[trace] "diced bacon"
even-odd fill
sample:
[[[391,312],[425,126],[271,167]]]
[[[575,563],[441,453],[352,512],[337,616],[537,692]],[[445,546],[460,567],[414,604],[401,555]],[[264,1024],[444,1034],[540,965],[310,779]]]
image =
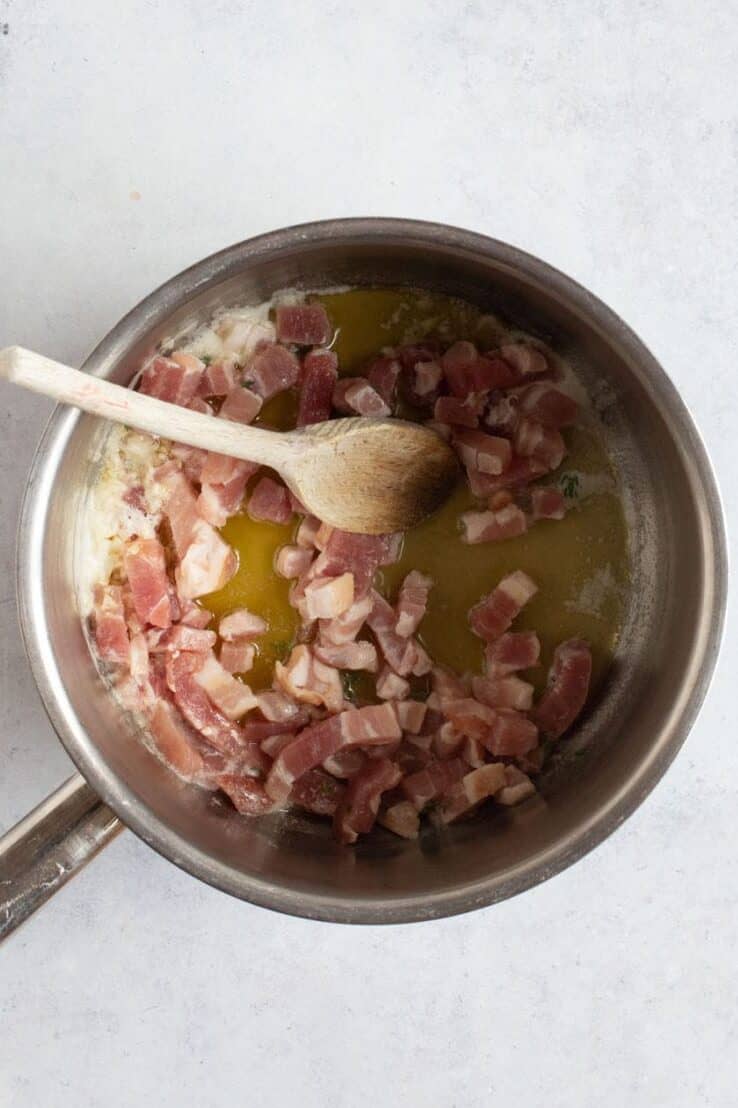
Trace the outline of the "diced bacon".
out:
[[[257,695],[258,706],[265,718],[273,722],[288,723],[296,718],[300,712],[299,706],[282,692],[278,690],[267,690]]]
[[[264,789],[264,785],[253,777],[233,774],[222,774],[217,779],[218,785],[226,794],[232,802],[237,811],[242,815],[257,816],[263,815],[273,810],[275,805]]]
[[[179,623],[165,630],[150,631],[147,636],[147,647],[153,653],[180,651],[186,651],[196,653],[208,653],[215,646],[217,639],[216,632],[195,627],[183,623]]]
[[[547,381],[539,381],[521,390],[518,399],[521,412],[546,427],[556,429],[574,424],[578,413],[578,404],[569,396]]]
[[[183,558],[195,535],[196,529],[201,520],[197,505],[197,498],[191,484],[185,477],[181,471],[177,470],[160,479],[166,491],[164,510],[169,523],[176,552],[179,558]]]
[[[401,772],[397,765],[384,757],[370,762],[355,776],[350,780],[344,797],[337,807],[334,819],[334,832],[341,843],[354,843],[360,834],[368,833],[374,825],[379,809],[382,794],[397,785],[401,778]]]
[[[404,732],[409,732],[416,735],[421,731],[426,714],[427,706],[425,702],[418,701],[410,699],[400,700],[395,706],[395,709],[400,726]]]
[[[262,751],[271,758],[276,758],[282,750],[292,742],[293,742],[299,729],[291,726],[289,730],[283,730],[273,733],[262,740],[260,744]],[[275,724],[264,724],[263,726],[275,727]],[[283,728],[287,725],[279,724],[279,728]],[[255,726],[252,724],[246,726]]]
[[[492,641],[504,633],[525,605],[537,593],[537,586],[527,574],[518,570],[502,579],[495,589],[469,611],[469,622],[473,632],[487,641]]]
[[[232,674],[248,672],[253,667],[256,651],[255,645],[246,639],[235,639],[234,641],[222,643],[219,658],[221,664],[225,670]]]
[[[332,775],[341,779],[347,779],[353,776],[363,768],[367,756],[361,749],[350,747],[338,751],[326,759],[323,764],[323,769]]]
[[[305,303],[292,305],[279,305],[276,310],[276,332],[278,341],[297,345],[318,346],[326,344],[332,338],[332,328],[326,311],[321,303]]]
[[[453,429],[448,423],[436,421],[435,419],[424,422],[426,427],[448,443],[450,443],[453,437]]]
[[[225,397],[239,384],[240,372],[234,359],[231,358],[227,360],[217,361],[212,363],[204,369],[198,388],[198,396],[203,397]]]
[[[478,768],[486,764],[486,749],[482,743],[477,739],[466,737],[463,742],[460,753],[464,761],[474,768]]]
[[[496,802],[505,806],[513,806],[536,794],[535,786],[528,776],[513,765],[505,765],[505,785],[493,795]]]
[[[370,384],[366,378],[360,377],[341,378],[334,388],[332,400],[333,406],[340,412],[348,414],[356,414],[367,417],[379,417],[391,415],[391,410],[379,394]]]
[[[432,748],[437,757],[441,759],[446,759],[459,752],[464,740],[463,734],[459,734],[455,726],[451,722],[446,722],[441,726],[433,737],[432,744]]]
[[[179,354],[178,360],[157,355],[148,365],[143,372],[139,385],[139,391],[147,395],[172,403],[186,407],[196,394],[204,365],[200,360],[190,355]]]
[[[517,488],[525,485],[548,472],[548,466],[534,458],[520,458],[514,455],[509,465],[499,477],[486,474],[474,469],[468,469],[467,474],[470,488],[473,494],[480,497],[490,496],[502,489]]]
[[[443,371],[439,362],[432,359],[432,361],[419,361],[414,365],[407,378],[407,391],[410,401],[417,406],[433,407],[437,401],[443,377]]]
[[[317,577],[306,585],[303,596],[298,602],[298,608],[304,622],[309,622],[317,618],[330,620],[340,616],[352,607],[354,600],[354,578],[352,573],[345,573],[336,577]]]
[[[471,394],[484,393],[494,389],[507,388],[516,382],[517,375],[504,360],[494,355],[480,355],[472,343],[465,341],[453,343],[440,360],[451,392],[454,396],[462,398]]]
[[[386,564],[395,554],[398,549],[395,536],[354,534],[334,528],[329,528],[320,556],[314,561],[309,571],[310,577],[327,576],[339,576],[349,571],[354,577],[354,595],[356,599],[362,598],[369,589],[379,565]],[[316,537],[316,545],[320,546],[322,541],[321,528]]]
[[[184,475],[190,482],[199,483],[208,452],[195,447],[191,447],[183,444],[173,443],[170,448],[171,454],[181,462]]]
[[[442,795],[465,775],[467,768],[463,761],[459,758],[454,758],[443,761],[437,761],[429,762],[427,766],[416,773],[405,776],[400,784],[403,793],[418,811],[422,811],[429,802]]]
[[[251,424],[259,413],[263,403],[262,397],[253,392],[249,388],[237,386],[227,395],[219,410],[219,417],[227,420],[244,424]]]
[[[194,679],[206,692],[215,705],[228,719],[235,720],[259,705],[249,686],[239,681],[221,665],[214,655],[210,654],[204,658],[200,667],[194,674]]]
[[[184,601],[181,607],[180,623],[190,627],[203,629],[207,627],[211,619],[211,613],[207,610],[190,601]]]
[[[468,695],[469,691],[468,682],[460,677],[449,668],[441,665],[434,665],[432,669],[432,676],[433,690],[438,702],[434,705],[429,703],[429,707],[443,706],[445,701],[462,699]]]
[[[544,519],[557,520],[563,519],[566,513],[566,504],[564,496],[560,490],[552,486],[540,486],[530,489],[532,517],[536,521]]]
[[[363,670],[376,673],[378,667],[377,651],[373,643],[362,641],[353,641],[343,644],[323,643],[319,641],[313,645],[314,654],[321,661],[342,670]]]
[[[295,539],[296,544],[301,547],[312,550],[316,548],[315,539],[321,525],[320,521],[313,516],[308,515],[300,522]]]
[[[244,384],[265,401],[278,393],[297,385],[300,373],[300,364],[296,356],[283,346],[276,344],[267,346],[253,355],[244,373]]]
[[[125,664],[129,659],[129,640],[122,598],[122,589],[118,586],[108,585],[96,587],[94,598],[94,634],[98,652],[102,661]]]
[[[226,641],[234,641],[242,638],[253,639],[265,633],[269,626],[266,620],[245,608],[239,608],[220,620],[218,631],[221,638]]]
[[[223,316],[219,321],[216,328],[225,350],[241,357],[247,357],[265,344],[274,342],[276,335],[274,325],[268,320],[251,316],[245,317],[236,314]]]
[[[288,723],[249,719],[240,725],[240,732],[245,740],[263,745],[270,737],[290,733],[294,737],[298,731],[309,723],[311,718],[309,709],[301,707],[297,716]]]
[[[187,601],[218,590],[224,586],[236,572],[238,565],[237,555],[218,534],[212,526],[203,519],[198,519],[194,525],[190,543],[175,572],[175,577],[179,596]]]
[[[437,399],[434,406],[434,420],[443,425],[451,425],[476,429],[483,406],[477,397],[472,394],[463,402],[456,397],[448,396],[442,396]]]
[[[396,358],[388,356],[380,356],[373,361],[367,371],[367,378],[369,383],[380,396],[390,410],[394,405],[398,379],[401,372],[401,364]]]
[[[509,441],[503,437],[489,435],[482,431],[463,430],[456,433],[453,444],[462,462],[466,468],[482,474],[497,476],[503,473],[511,462],[512,454]]]
[[[372,600],[370,596],[366,596],[356,601],[342,615],[331,620],[320,620],[319,625],[320,640],[327,645],[339,646],[353,642],[372,608]]]
[[[536,708],[535,717],[542,733],[548,738],[557,739],[570,727],[583,708],[587,697],[592,667],[591,649],[585,640],[572,639],[561,643],[555,648],[553,661],[549,674],[549,683]]]
[[[436,339],[426,339],[421,342],[400,346],[394,353],[405,370],[411,370],[418,362],[438,359],[442,348]]]
[[[405,676],[414,671],[419,659],[419,646],[414,639],[401,637],[395,630],[396,615],[394,610],[380,594],[372,589],[371,594],[373,605],[367,617],[367,622],[377,639],[380,648],[389,666],[400,676]]]
[[[493,708],[511,708],[527,712],[532,706],[534,686],[513,675],[508,676],[493,679],[474,676],[472,680],[472,687],[475,698],[481,702]]]
[[[516,504],[511,504],[494,511],[467,511],[460,516],[462,531],[462,541],[468,544],[475,544],[506,540],[517,537],[525,533],[527,529],[527,520],[524,512]]]
[[[410,689],[409,682],[392,671],[389,667],[385,665],[379,675],[376,682],[376,693],[379,698],[383,700],[387,700],[400,701],[406,698],[409,694]]]
[[[443,712],[451,723],[459,736],[467,736],[483,740],[496,721],[496,712],[470,696],[459,700],[446,700],[443,705]]]
[[[519,424],[515,433],[515,449],[518,455],[532,458],[544,465],[550,470],[555,470],[561,464],[566,452],[566,447],[563,439],[559,431],[546,427],[526,416]]]
[[[293,579],[298,577],[308,569],[313,559],[313,549],[296,545],[287,545],[280,548],[275,555],[274,565],[275,571],[278,575],[287,579]]]
[[[528,344],[519,342],[515,343],[508,343],[501,346],[499,352],[500,357],[512,367],[519,378],[528,378],[549,372],[548,361],[541,351]]]
[[[293,513],[304,515],[307,513],[306,507],[293,491],[288,489],[289,502]]]
[[[453,343],[440,358],[441,364],[452,392],[458,396],[465,396],[468,391],[468,378],[467,373],[478,359],[479,355],[474,343],[464,340]]]
[[[160,698],[155,704],[149,720],[149,729],[157,750],[165,762],[185,777],[192,777],[203,769],[203,759],[199,749],[199,737],[196,731],[183,719],[172,705]]]
[[[419,816],[414,806],[408,801],[400,801],[379,812],[377,820],[381,825],[400,837],[408,839],[417,839],[419,832]]]
[[[338,359],[332,351],[324,350],[313,350],[304,357],[297,420],[297,426],[302,427],[330,419],[332,397],[337,378]]]
[[[540,654],[540,642],[535,632],[529,631],[507,632],[485,646],[485,669],[487,677],[491,679],[504,677],[519,670],[526,669],[537,665]]]
[[[405,775],[418,772],[434,760],[431,751],[432,736],[407,735],[399,747],[394,757]]]
[[[212,416],[215,414],[212,407],[210,405],[206,400],[199,396],[195,396],[187,405],[188,409],[205,415]]]
[[[128,578],[134,606],[139,619],[143,622],[162,629],[170,626],[172,617],[170,599],[169,581],[166,570],[165,554],[162,546],[156,538],[131,540],[128,544],[123,557],[124,570]]]
[[[484,800],[498,792],[505,784],[505,766],[501,763],[489,763],[466,774],[462,779],[449,793],[441,804],[441,817],[444,823],[450,823],[468,813]]]
[[[489,751],[496,757],[521,755],[527,753],[536,747],[538,740],[538,728],[531,720],[511,709],[489,709],[495,716],[493,726],[485,734],[478,736]]]
[[[175,702],[185,718],[209,743],[224,754],[235,754],[247,760],[253,769],[263,770],[267,762],[257,743],[247,738],[240,728],[215,707],[204,688],[194,679],[203,662],[201,656],[183,652],[166,656],[166,678],[168,686],[174,696]]]
[[[319,769],[313,769],[304,774],[294,785],[289,799],[292,804],[316,815],[332,817],[345,795],[346,787],[332,776]]]
[[[344,745],[375,745],[382,742],[401,739],[402,735],[393,707],[389,703],[380,705],[372,705],[358,709],[350,709],[341,713],[341,723]]]
[[[374,536],[380,540],[377,548],[380,566],[384,566],[393,564],[399,561],[402,552],[404,541],[404,532],[396,532],[377,536]]]
[[[410,672],[414,676],[419,677],[428,674],[432,668],[432,660],[428,654],[417,640],[412,640],[415,650],[415,658]]]
[[[516,396],[503,396],[491,403],[485,414],[483,422],[488,429],[497,434],[505,436],[513,436],[519,420],[519,402]]]
[[[248,479],[260,468],[257,463],[230,458],[226,456],[209,452],[202,469],[201,476],[202,487],[198,502],[198,509],[203,517],[215,527],[222,527],[230,516],[240,508]]]
[[[339,671],[316,658],[307,645],[301,644],[294,647],[286,664],[275,662],[275,681],[288,695],[298,702],[316,705],[324,704],[329,711],[339,711],[343,703],[343,693]]]
[[[426,612],[429,591],[433,585],[433,579],[413,569],[405,578],[400,588],[396,606],[397,618],[395,625],[395,630],[402,638],[407,638],[414,634]]]
[[[252,492],[248,502],[247,509],[249,516],[253,519],[259,521],[267,521],[279,524],[288,523],[292,516],[292,510],[287,489],[266,475],[258,481]]]
[[[333,533],[336,529],[331,525],[317,521],[318,525],[315,532],[314,539],[314,545],[319,551],[323,552]],[[343,531],[339,534],[345,534]]]

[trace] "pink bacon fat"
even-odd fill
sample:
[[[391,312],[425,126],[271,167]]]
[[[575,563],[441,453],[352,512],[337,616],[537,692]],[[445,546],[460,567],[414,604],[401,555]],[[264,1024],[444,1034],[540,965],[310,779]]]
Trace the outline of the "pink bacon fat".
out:
[[[549,675],[549,684],[537,706],[535,717],[542,733],[548,738],[557,739],[570,727],[583,708],[587,698],[592,669],[592,659],[589,644],[583,640],[570,639],[557,646]]]

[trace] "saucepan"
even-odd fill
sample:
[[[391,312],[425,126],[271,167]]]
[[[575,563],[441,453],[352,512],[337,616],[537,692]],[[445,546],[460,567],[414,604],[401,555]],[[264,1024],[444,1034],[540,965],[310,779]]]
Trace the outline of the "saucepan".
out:
[[[630,530],[631,582],[625,624],[608,678],[575,735],[578,757],[567,758],[565,749],[541,782],[541,795],[514,809],[490,811],[439,834],[408,843],[380,830],[350,849],[334,843],[328,827],[295,813],[248,822],[207,793],[177,780],[138,740],[134,723],[107,692],[92,661],[80,618],[78,587],[84,568],[80,529],[107,425],[64,406],[54,411],[32,465],[19,525],[18,594],[21,627],[34,677],[52,723],[79,772],[6,836],[0,847],[0,932],[9,932],[125,825],[172,862],[221,890],[258,905],[308,918],[349,923],[397,923],[443,917],[500,901],[551,877],[597,845],[628,817],[659,780],[684,740],[704,697],[717,655],[726,599],[726,547],[720,502],[706,452],[685,406],[663,369],[629,328],[591,293],[545,263],[504,243],[448,226],[396,219],[345,219],[287,228],[243,242],[200,261],[148,296],[106,336],[82,367],[87,372],[125,384],[160,339],[203,321],[217,308],[262,301],[280,288],[379,285],[413,285],[460,296],[550,341],[572,360],[601,408],[608,444],[620,474]]]

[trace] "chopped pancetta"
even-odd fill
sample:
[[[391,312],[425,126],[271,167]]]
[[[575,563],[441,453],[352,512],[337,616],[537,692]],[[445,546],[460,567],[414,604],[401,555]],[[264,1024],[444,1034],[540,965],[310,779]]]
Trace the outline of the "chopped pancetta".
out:
[[[540,642],[535,632],[529,631],[507,632],[485,646],[485,669],[487,677],[491,679],[501,678],[520,670],[527,669],[538,664],[540,653]]]
[[[414,735],[419,734],[422,729],[428,706],[425,702],[409,699],[404,699],[395,704],[395,709],[400,726],[403,732],[408,732]]]
[[[512,455],[510,443],[507,439],[476,430],[461,430],[454,436],[453,444],[462,462],[468,471],[486,475],[498,476],[504,472],[510,464]]]
[[[357,377],[339,379],[333,391],[332,402],[337,411],[347,414],[355,414],[368,417],[376,417],[387,416],[391,414],[391,409],[378,392],[374,389],[366,378]]]
[[[319,660],[305,643],[294,647],[286,663],[275,662],[275,680],[287,695],[301,703],[323,705],[330,711],[339,711],[343,704],[343,691],[339,670]]]
[[[433,414],[435,423],[445,426],[450,425],[454,428],[463,427],[471,429],[477,429],[480,414],[483,409],[483,403],[474,394],[470,394],[464,401],[452,396],[440,396],[435,402]],[[446,438],[445,434],[441,436]]]
[[[168,628],[172,621],[169,580],[167,575],[164,549],[156,538],[131,540],[125,550],[123,561],[124,570],[127,576],[136,613],[142,623],[161,628]]]
[[[545,519],[556,520],[562,520],[566,513],[566,501],[560,490],[553,486],[541,486],[530,489],[532,519],[536,521]]]
[[[538,728],[531,720],[512,709],[488,709],[494,714],[494,721],[489,730],[478,736],[480,740],[494,757],[513,756],[527,753],[536,747],[538,740]]]
[[[325,308],[320,303],[304,303],[291,305],[279,305],[276,310],[276,334],[279,342],[310,346],[323,346],[332,338],[332,328]]]
[[[400,587],[396,606],[397,616],[395,627],[397,634],[404,638],[408,638],[415,633],[426,611],[429,592],[433,585],[433,579],[413,569],[405,578]]]
[[[317,577],[306,585],[302,597],[296,604],[305,623],[317,619],[331,620],[344,614],[354,603],[354,578],[352,573],[348,572],[335,577]]]
[[[337,646],[353,642],[373,608],[372,596],[365,596],[355,601],[348,609],[335,619],[319,621],[319,634],[322,642]]]
[[[499,354],[502,359],[511,366],[519,380],[529,379],[549,372],[549,366],[546,358],[542,352],[529,344],[519,343],[506,343],[500,347]]]
[[[367,379],[369,383],[382,399],[390,411],[394,407],[398,381],[402,368],[399,360],[390,356],[380,356],[373,361],[367,370]]]
[[[403,776],[398,766],[387,758],[379,758],[368,762],[364,768],[350,780],[344,796],[336,808],[334,820],[334,830],[339,841],[345,843],[354,843],[359,835],[370,831],[375,822],[383,793],[395,787]]]
[[[194,627],[181,622],[165,630],[151,630],[146,634],[148,650],[154,653],[181,651],[187,651],[197,653],[207,653],[215,647],[218,638],[214,631]]]
[[[559,431],[545,426],[526,416],[519,423],[515,432],[514,443],[516,453],[522,457],[531,458],[543,465],[549,470],[555,470],[561,463],[566,452],[566,447],[563,439]]]
[[[444,823],[451,823],[474,810],[480,803],[500,790],[505,784],[505,766],[501,763],[489,763],[468,773],[456,784],[452,787],[444,798],[441,805],[441,818]]]
[[[189,544],[175,571],[175,579],[179,596],[187,601],[220,590],[236,572],[238,563],[236,554],[211,525],[199,517],[193,527]]]
[[[259,479],[252,492],[248,501],[247,510],[250,517],[255,520],[284,524],[290,521],[293,513],[289,498],[288,490],[270,477],[266,476]]]
[[[472,690],[476,699],[493,708],[511,708],[527,712],[532,706],[534,686],[512,674],[508,676],[491,679],[476,676],[472,678]]]
[[[412,803],[408,801],[399,801],[380,811],[377,817],[377,822],[400,837],[408,839],[414,839],[418,837],[420,824],[418,812]]]
[[[442,795],[464,776],[467,767],[460,758],[430,761],[422,770],[404,777],[401,783],[401,790],[417,811],[421,811],[433,800]]]
[[[373,643],[365,641],[352,641],[342,644],[334,644],[318,640],[313,646],[313,651],[316,657],[327,664],[342,670],[364,670],[370,672],[376,672],[378,668],[378,661],[376,648]]]
[[[211,452],[206,457],[200,476],[201,490],[197,503],[200,514],[211,524],[216,527],[222,527],[230,516],[234,514],[240,507],[248,480],[259,468],[258,464],[232,458]]]
[[[237,720],[259,704],[249,686],[233,677],[231,673],[223,667],[212,653],[204,657],[199,668],[194,674],[194,679],[206,692],[215,706],[229,719]]]
[[[203,759],[199,749],[199,735],[182,717],[169,702],[158,699],[149,718],[149,728],[157,750],[163,760],[184,777],[195,777],[203,768]]]
[[[337,379],[338,359],[331,350],[314,350],[305,355],[303,366],[298,407],[297,426],[301,427],[330,419],[333,392]]]
[[[379,698],[383,700],[401,701],[409,696],[410,688],[409,682],[392,671],[386,664],[379,674],[376,681],[376,693]]]
[[[559,644],[556,648],[552,665],[549,674],[549,683],[536,708],[535,717],[542,734],[551,739],[557,739],[569,728],[583,708],[587,697],[592,667],[591,649],[585,640],[572,639]]]
[[[268,623],[260,616],[243,607],[232,612],[219,621],[218,632],[221,638],[226,641],[235,641],[241,639],[253,639],[263,634],[268,628]]]
[[[539,381],[522,389],[517,399],[520,412],[548,428],[557,429],[575,424],[578,412],[578,405],[571,397],[547,381]]]
[[[518,537],[527,531],[527,521],[525,513],[515,504],[510,504],[496,510],[478,511],[467,511],[460,516],[462,531],[462,541],[469,544],[500,541]]]
[[[126,663],[129,658],[129,639],[123,603],[121,586],[108,585],[96,587],[94,599],[94,634],[98,653],[103,661],[115,663]]]
[[[346,791],[346,786],[330,774],[318,769],[313,769],[304,774],[294,785],[289,798],[290,803],[315,815],[333,817],[337,808],[342,801]]]
[[[521,610],[537,592],[537,586],[526,573],[518,570],[504,578],[492,592],[470,610],[469,619],[471,629],[480,637],[489,642],[497,638],[504,633]]]
[[[230,642],[223,642],[220,649],[219,660],[224,669],[233,674],[248,672],[253,667],[256,651],[255,644],[244,638],[238,638]]]
[[[219,410],[219,417],[244,424],[251,424],[259,413],[263,404],[263,398],[245,387],[237,387],[228,393]]]
[[[287,545],[279,548],[275,556],[274,565],[275,571],[278,575],[287,579],[295,579],[308,570],[313,558],[313,549],[296,545]]]
[[[265,401],[278,393],[297,385],[300,373],[300,364],[296,356],[283,346],[276,344],[272,344],[255,353],[249,362],[244,372],[244,385]]]
[[[536,793],[535,786],[528,776],[514,765],[505,765],[505,785],[493,795],[496,802],[505,806],[513,806],[528,798]]]
[[[204,367],[204,363],[190,355],[180,355],[178,360],[161,356],[154,357],[144,370],[139,383],[139,391],[158,399],[186,407],[196,394]]]
[[[217,784],[227,795],[238,812],[243,815],[254,816],[263,815],[271,811],[275,806],[273,801],[266,793],[263,783],[250,776],[230,774],[223,774],[217,777]]]
[[[241,375],[234,357],[213,362],[203,370],[198,387],[198,395],[203,398],[212,397],[226,397],[239,383]]]

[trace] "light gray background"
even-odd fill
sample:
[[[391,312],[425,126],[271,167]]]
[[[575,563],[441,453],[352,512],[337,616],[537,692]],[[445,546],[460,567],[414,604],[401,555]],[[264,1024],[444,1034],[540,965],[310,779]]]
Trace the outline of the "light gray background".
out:
[[[721,480],[729,522],[738,507],[736,344],[738,7],[735,2],[535,2],[204,0],[0,0],[0,208],[0,345],[16,341],[75,364],[131,305],[163,280],[208,252],[267,229],[320,217],[379,213],[437,219],[487,232],[538,254],[589,286],[634,326],[674,378],[699,423]],[[666,778],[625,827],[572,870],[512,902],[462,918],[403,928],[354,930],[278,917],[204,888],[126,833],[0,951],[0,1104],[5,1108],[158,1105],[441,1106],[733,1106],[738,1095],[736,930],[738,811],[736,791],[736,636],[730,624],[718,674],[692,737]],[[0,386],[0,830],[9,826],[69,772],[70,766],[43,715],[20,645],[13,600],[13,536],[24,477],[50,405]]]

